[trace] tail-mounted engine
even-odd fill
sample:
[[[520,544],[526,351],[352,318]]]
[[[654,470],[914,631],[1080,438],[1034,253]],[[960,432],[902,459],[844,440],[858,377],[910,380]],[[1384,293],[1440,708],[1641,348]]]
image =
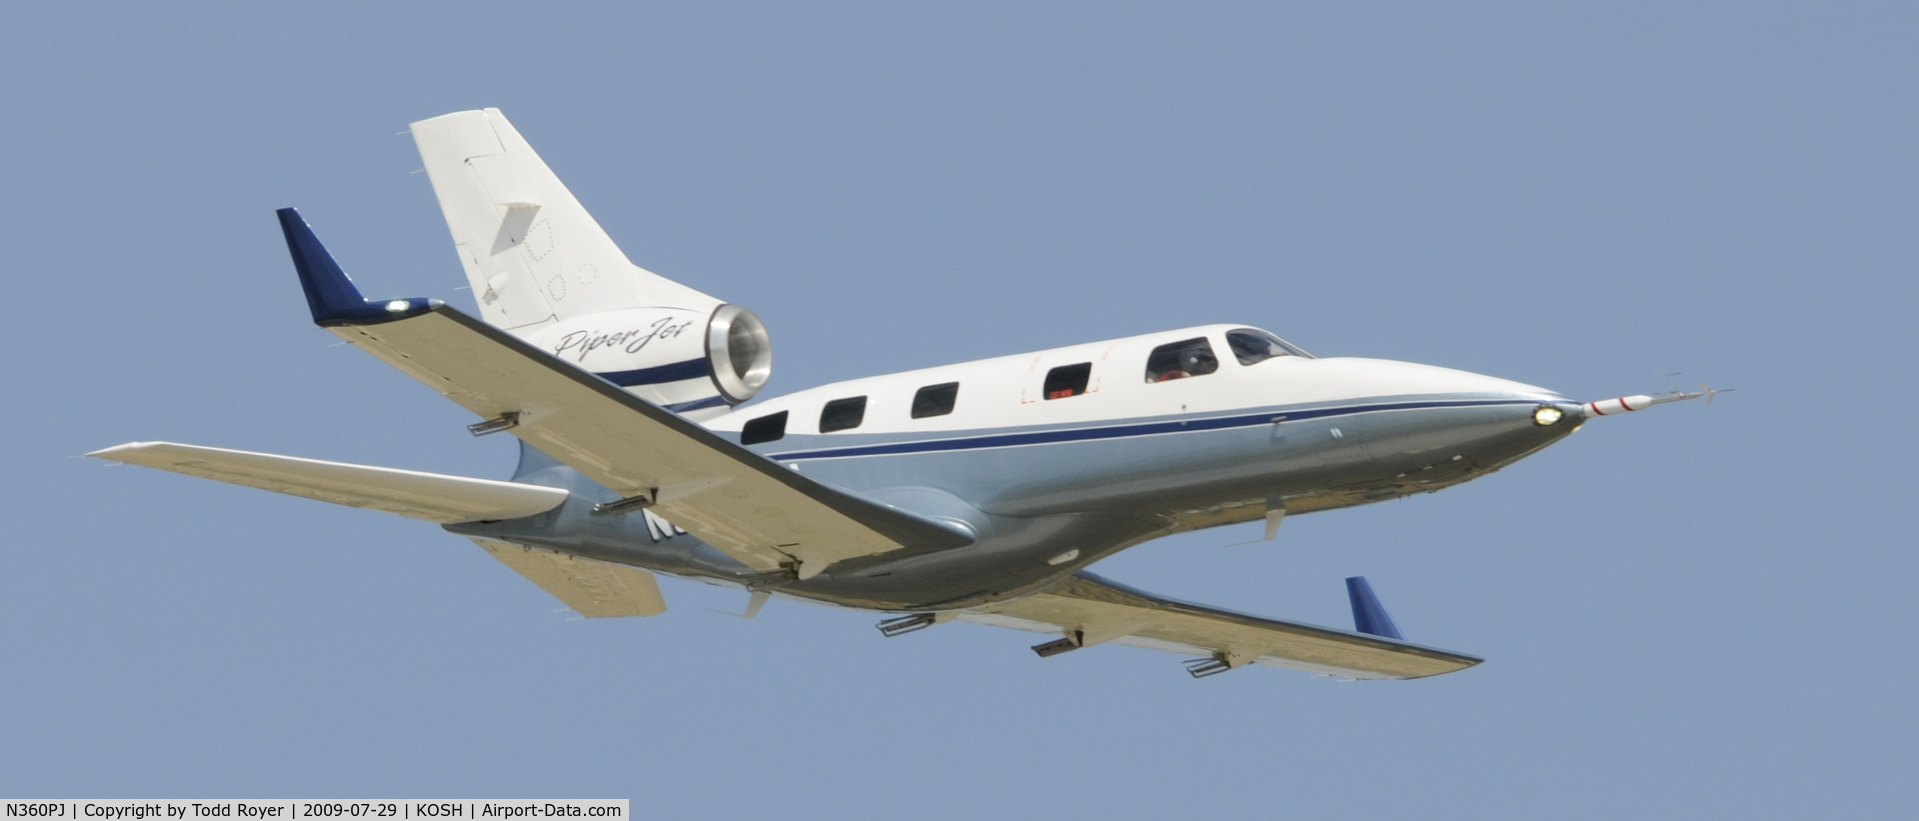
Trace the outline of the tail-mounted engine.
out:
[[[743,307],[724,303],[710,312],[664,307],[631,308],[577,316],[546,325],[523,335],[527,342],[624,387],[640,397],[694,418],[709,417],[753,397],[765,384],[771,372],[771,349],[767,329],[757,316]]]

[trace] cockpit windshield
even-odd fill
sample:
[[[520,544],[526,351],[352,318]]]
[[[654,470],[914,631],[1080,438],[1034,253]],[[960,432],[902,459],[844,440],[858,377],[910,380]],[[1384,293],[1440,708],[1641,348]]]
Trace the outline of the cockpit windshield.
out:
[[[1249,328],[1243,328],[1226,332],[1226,339],[1235,356],[1241,365],[1252,365],[1270,358],[1285,356],[1313,357],[1304,351],[1266,331]]]

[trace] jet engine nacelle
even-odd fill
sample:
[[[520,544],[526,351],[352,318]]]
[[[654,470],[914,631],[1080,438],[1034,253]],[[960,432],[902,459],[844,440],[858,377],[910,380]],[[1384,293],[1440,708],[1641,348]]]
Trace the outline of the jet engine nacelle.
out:
[[[696,419],[717,414],[754,396],[765,384],[771,372],[770,340],[763,322],[750,311],[737,305],[721,304],[711,311],[669,307],[638,307],[586,314],[548,324],[521,335],[526,341],[566,361],[590,371],[647,400]]]

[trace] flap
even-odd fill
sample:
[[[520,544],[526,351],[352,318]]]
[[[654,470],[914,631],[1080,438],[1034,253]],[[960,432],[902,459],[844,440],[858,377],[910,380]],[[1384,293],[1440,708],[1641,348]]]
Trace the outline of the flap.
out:
[[[665,611],[666,607],[654,574],[644,569],[475,537],[474,542],[507,566],[536,584],[586,618],[597,618],[656,615]]]
[[[1043,633],[1083,636],[1083,645],[1104,641],[1216,658],[1230,666],[1252,663],[1360,679],[1410,679],[1452,672],[1480,663],[1481,659],[1378,637],[1298,623],[1274,620],[1158,597],[1082,572],[1040,593],[963,612],[960,620]]]

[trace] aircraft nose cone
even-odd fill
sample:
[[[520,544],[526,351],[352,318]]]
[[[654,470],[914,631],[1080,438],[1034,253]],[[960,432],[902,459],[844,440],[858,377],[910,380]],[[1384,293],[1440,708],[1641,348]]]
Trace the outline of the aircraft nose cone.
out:
[[[1327,376],[1344,381],[1380,413],[1369,414],[1363,431],[1377,465],[1406,488],[1437,489],[1501,467],[1553,443],[1579,426],[1578,404],[1553,391],[1520,382],[1459,370],[1407,362],[1353,359],[1335,362]]]
[[[1555,392],[1528,384],[1461,370],[1408,362],[1354,358],[1322,360],[1337,364],[1338,378],[1349,380],[1358,392],[1376,396],[1434,397],[1441,396],[1516,399],[1552,404],[1564,403],[1570,406],[1578,404]]]
[[[1570,432],[1583,418],[1579,403],[1553,391],[1533,385],[1467,371],[1410,363],[1393,363],[1400,367],[1388,369],[1394,380],[1410,389],[1429,395],[1440,401],[1455,401],[1474,404],[1470,418],[1514,430],[1530,438],[1536,436],[1551,440]]]

